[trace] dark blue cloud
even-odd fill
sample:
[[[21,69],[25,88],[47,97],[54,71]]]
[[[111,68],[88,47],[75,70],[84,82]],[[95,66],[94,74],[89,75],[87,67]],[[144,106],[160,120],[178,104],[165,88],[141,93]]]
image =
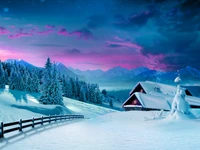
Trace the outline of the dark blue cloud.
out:
[[[123,47],[121,45],[117,44],[108,44],[107,47],[110,48],[116,48]]]
[[[105,25],[107,21],[107,19],[105,15],[101,14],[98,14],[91,16],[87,18],[89,20],[87,24],[87,27],[91,29],[96,29],[101,27]]]

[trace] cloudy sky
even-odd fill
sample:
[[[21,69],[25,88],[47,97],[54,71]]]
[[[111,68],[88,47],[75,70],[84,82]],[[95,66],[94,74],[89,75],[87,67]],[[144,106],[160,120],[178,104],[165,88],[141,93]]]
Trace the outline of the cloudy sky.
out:
[[[54,61],[63,63],[67,66],[84,70],[91,69],[101,69],[106,70],[113,67],[118,66],[124,67],[129,69],[141,66],[145,66],[151,69],[172,70],[176,70],[187,66],[191,66],[200,69],[200,4],[199,0],[99,0],[101,1],[93,0],[0,0],[0,59],[4,61],[9,58],[23,59],[37,66],[43,66],[48,56]]]

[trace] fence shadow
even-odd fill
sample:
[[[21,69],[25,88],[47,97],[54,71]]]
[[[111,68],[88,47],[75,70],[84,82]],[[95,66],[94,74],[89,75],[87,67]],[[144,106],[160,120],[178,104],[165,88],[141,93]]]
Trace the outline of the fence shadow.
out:
[[[80,120],[65,120],[57,122],[48,123],[41,125],[36,126],[33,128],[31,128],[31,127],[24,130],[20,132],[18,131],[14,131],[16,132],[10,133],[13,135],[9,135],[9,134],[4,136],[4,138],[1,138],[0,141],[0,149],[2,149],[8,146],[8,145],[16,143],[22,140],[30,137],[35,135],[39,133],[45,132],[49,130],[57,128],[63,126],[73,123],[75,123],[82,120],[83,119],[78,119]]]

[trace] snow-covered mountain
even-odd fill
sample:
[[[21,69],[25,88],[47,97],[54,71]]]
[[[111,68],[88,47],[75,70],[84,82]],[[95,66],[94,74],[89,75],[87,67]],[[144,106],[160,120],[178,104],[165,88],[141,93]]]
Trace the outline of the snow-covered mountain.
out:
[[[94,70],[90,70],[82,71],[78,69],[74,69],[70,67],[68,67],[70,70],[76,74],[81,75],[79,76],[84,76],[86,80],[90,80],[91,78],[95,78],[95,79],[101,76],[104,72],[100,69]]]
[[[144,81],[148,80],[158,82],[174,84],[174,80],[177,76],[177,71],[170,71],[166,72],[155,70],[151,70],[145,67],[140,67],[129,70],[118,66],[110,69],[109,70],[104,72],[101,70],[95,70],[87,71],[75,70],[71,69],[72,71],[82,75],[88,80],[86,81],[95,82],[96,82],[100,84],[106,84],[104,83],[110,84],[129,83],[131,84],[140,81]],[[182,80],[183,78],[183,83],[188,82],[190,82],[188,83],[200,81],[200,72],[196,69],[189,66],[185,67],[187,68],[180,69],[179,73],[180,73]]]
[[[84,77],[80,75],[75,73],[69,69],[63,64],[59,62],[58,62],[54,64],[56,65],[56,67],[60,74],[62,74],[66,75],[70,77],[74,77],[73,78],[77,77],[81,80],[85,80],[85,79]],[[34,68],[38,69],[42,69],[41,67],[37,67],[29,63],[28,62],[21,59],[7,59],[7,60],[3,62],[8,63],[12,63],[12,65],[15,61],[17,65],[21,65],[30,69],[36,69]]]
[[[164,72],[156,70],[151,70],[145,67],[140,67],[128,70],[128,69],[117,66],[106,71],[102,71],[101,69],[93,70],[82,71],[78,69],[74,69],[70,67],[67,67],[63,64],[59,62],[56,64],[58,71],[62,74],[68,75],[70,77],[77,77],[81,80],[85,80],[87,82],[91,82],[101,84],[108,84],[106,85],[113,84],[132,84],[139,81],[144,81],[148,80],[152,81],[159,82],[174,84],[173,80],[177,77],[177,73],[176,71],[172,71]],[[193,83],[191,82],[199,83],[200,85],[200,71],[196,69],[189,66],[186,66],[188,67],[179,70],[180,75],[183,80],[183,83],[187,82],[188,83]],[[25,66],[29,68],[37,68],[37,67],[23,60],[19,59],[9,59],[4,62],[9,63],[14,63],[15,60],[17,64],[19,64]]]
[[[135,75],[139,75],[139,74],[150,70],[146,67],[138,67],[130,70],[131,74]]]
[[[12,63],[12,65],[15,61],[17,65],[21,65],[30,69],[38,68],[40,67],[37,67],[29,63],[28,62],[21,59],[7,59],[7,60],[3,62],[8,63]]]
[[[62,74],[66,75],[70,77],[74,77],[72,78],[77,77],[80,78],[78,79],[84,80],[84,77],[80,75],[73,72],[69,69],[63,64],[59,62],[58,62],[56,63],[55,64],[57,69],[60,74]]]

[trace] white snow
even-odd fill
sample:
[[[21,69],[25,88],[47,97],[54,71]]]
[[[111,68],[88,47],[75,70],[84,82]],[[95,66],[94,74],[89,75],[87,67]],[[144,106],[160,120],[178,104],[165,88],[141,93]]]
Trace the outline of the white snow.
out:
[[[110,112],[114,112],[114,110],[85,103],[75,100],[68,98],[63,97],[63,101],[66,106],[66,108],[58,105],[45,105],[39,104],[37,99],[39,98],[40,94],[36,93],[29,93],[22,91],[12,90],[8,90],[10,89],[7,85],[5,89],[0,89],[0,122],[7,122],[16,121],[20,119],[25,119],[35,117],[39,117],[48,115],[63,114],[81,114],[85,115],[86,118],[96,117],[96,116],[105,114]]]
[[[12,149],[21,150],[67,150],[65,149],[74,150],[130,150],[134,149],[145,150],[163,149],[161,150],[178,149],[187,149],[198,150],[200,146],[199,140],[200,138],[200,119],[182,118],[175,120],[171,118],[163,119],[162,115],[157,111],[140,111],[120,112],[76,101],[68,98],[64,98],[64,102],[67,106],[67,110],[73,113],[78,113],[86,115],[86,120],[69,121],[58,123],[44,124],[43,126],[39,126],[34,129],[28,128],[20,132],[17,131],[9,134],[5,134],[5,138],[0,139],[0,149],[5,150],[14,150]],[[27,92],[12,91],[6,90],[0,90],[0,119],[4,121],[16,121],[16,118],[29,118],[33,116],[41,116],[42,109],[46,111],[50,110],[55,113],[55,106],[46,106],[33,102],[37,100],[37,95],[25,93]],[[198,117],[200,116],[200,109],[196,109],[190,111]],[[21,102],[15,100],[16,96],[21,97]],[[162,112],[163,116],[167,116],[169,112]],[[26,97],[28,104],[23,102]],[[175,116],[181,117],[180,113]]]
[[[179,76],[175,78],[174,82],[177,83],[181,82],[181,78]]]
[[[46,126],[41,129],[37,129],[28,131],[25,131],[16,137],[12,138],[8,136],[4,139],[0,140],[0,145],[3,150],[11,150],[15,149],[26,150],[47,150],[52,149],[63,150],[67,149],[72,150],[128,150],[134,149],[147,150],[161,149],[163,150],[176,149],[187,149],[198,150],[200,145],[199,141],[200,137],[200,130],[199,126],[200,120],[179,120],[173,121],[164,119],[145,121],[144,117],[152,118],[152,112],[150,111],[146,112],[142,111],[135,111],[131,112],[115,112],[111,113],[88,120],[80,121],[73,123],[63,123],[56,127],[56,125],[50,126]]]

